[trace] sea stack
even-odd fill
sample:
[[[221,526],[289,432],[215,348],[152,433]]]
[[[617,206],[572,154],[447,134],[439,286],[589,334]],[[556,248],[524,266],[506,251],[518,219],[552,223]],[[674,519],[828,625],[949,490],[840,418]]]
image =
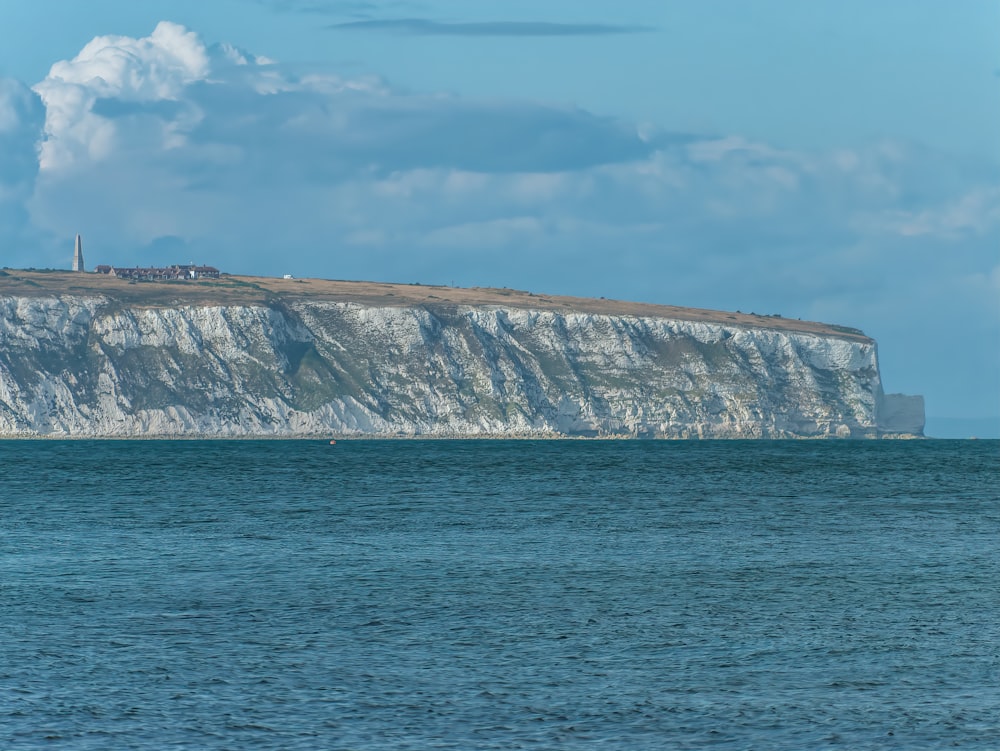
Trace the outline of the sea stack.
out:
[[[75,240],[74,256],[72,270],[75,272],[81,272],[85,271],[83,254],[82,249],[82,239],[80,234],[77,234]]]

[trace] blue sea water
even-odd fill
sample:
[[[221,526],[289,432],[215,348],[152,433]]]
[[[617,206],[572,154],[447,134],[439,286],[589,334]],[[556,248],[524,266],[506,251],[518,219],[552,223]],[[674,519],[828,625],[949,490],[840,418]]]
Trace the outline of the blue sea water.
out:
[[[1000,749],[1000,441],[833,442],[369,441],[106,441],[0,441],[0,749],[892,749]]]

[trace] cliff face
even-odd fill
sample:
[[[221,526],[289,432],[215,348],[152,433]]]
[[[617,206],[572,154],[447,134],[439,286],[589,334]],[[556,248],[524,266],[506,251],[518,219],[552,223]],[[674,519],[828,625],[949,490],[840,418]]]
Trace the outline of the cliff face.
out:
[[[882,397],[875,342],[862,336],[812,333],[656,317],[446,304],[396,307],[316,300],[294,300],[245,305],[143,307],[98,296],[0,296],[0,435],[143,436],[348,435],[615,435],[645,437],[873,437],[894,426],[877,421]],[[905,421],[910,433],[921,422],[909,408]]]

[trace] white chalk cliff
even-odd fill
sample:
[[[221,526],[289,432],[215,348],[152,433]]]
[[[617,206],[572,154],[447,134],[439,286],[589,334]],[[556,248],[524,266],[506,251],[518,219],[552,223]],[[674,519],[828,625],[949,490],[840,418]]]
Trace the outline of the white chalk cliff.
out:
[[[651,316],[617,315],[480,305],[394,306],[300,299],[248,305],[138,306],[100,296],[0,296],[0,436],[266,436],[345,435],[387,436],[572,435],[642,437],[876,437],[885,433],[921,433],[923,423],[922,402],[883,395],[875,342],[863,336],[814,333]]]

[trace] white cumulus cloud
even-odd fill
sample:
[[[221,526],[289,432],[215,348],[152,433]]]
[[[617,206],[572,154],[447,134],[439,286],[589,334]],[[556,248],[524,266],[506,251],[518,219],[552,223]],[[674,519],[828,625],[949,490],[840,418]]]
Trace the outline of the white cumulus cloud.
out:
[[[125,102],[177,101],[191,82],[204,79],[209,70],[209,59],[206,48],[197,35],[174,23],[160,22],[149,37],[138,39],[119,36],[100,36],[91,41],[72,60],[55,62],[46,78],[34,87],[46,106],[46,140],[41,144],[40,163],[41,169],[54,170],[70,167],[81,158],[99,160],[111,154],[117,145],[118,129],[112,118],[104,117],[94,112],[95,105],[103,99]]]

